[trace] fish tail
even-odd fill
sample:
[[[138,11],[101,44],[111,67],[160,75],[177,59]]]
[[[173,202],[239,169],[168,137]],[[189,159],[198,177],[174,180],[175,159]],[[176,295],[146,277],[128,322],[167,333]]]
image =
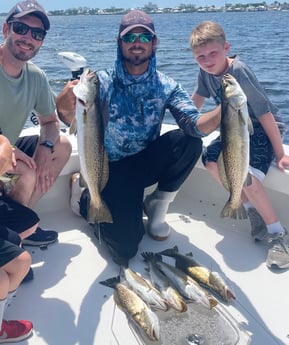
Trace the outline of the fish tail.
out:
[[[146,261],[153,261],[155,257],[155,254],[152,252],[142,252],[141,255],[144,259]]]
[[[178,247],[176,246],[172,247],[174,248],[170,248],[160,252],[158,253],[161,255],[174,257],[175,255],[175,254],[179,253]]]
[[[113,288],[117,287],[115,286],[120,283],[120,276],[115,276],[117,277],[113,277],[108,279],[104,281],[99,282],[99,284],[109,287]]]
[[[232,208],[230,201],[227,201],[222,211],[221,212],[221,217],[223,218],[242,219],[246,219],[248,218],[246,209],[244,207],[242,203],[238,208]]]
[[[162,257],[161,257],[160,253],[146,252],[142,252],[141,254],[145,261],[149,261],[153,262],[162,261]]]
[[[247,211],[246,210],[243,205],[242,203],[241,206],[237,209],[238,213],[238,219],[247,219],[248,217]]]

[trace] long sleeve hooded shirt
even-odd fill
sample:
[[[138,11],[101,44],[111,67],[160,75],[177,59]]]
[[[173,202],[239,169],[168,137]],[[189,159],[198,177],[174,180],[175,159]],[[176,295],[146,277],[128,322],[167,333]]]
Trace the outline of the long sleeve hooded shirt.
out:
[[[202,137],[206,135],[198,130],[196,123],[200,115],[190,98],[187,92],[179,84],[156,69],[156,60],[154,54],[151,59],[148,70],[142,75],[138,76],[130,75],[124,67],[120,52],[118,52],[118,57],[115,64],[115,68],[97,72],[100,80],[100,96],[105,128],[105,147],[110,161],[117,161],[125,157],[136,154],[144,149],[159,136],[166,109],[168,109],[181,129],[189,135],[197,137]]]

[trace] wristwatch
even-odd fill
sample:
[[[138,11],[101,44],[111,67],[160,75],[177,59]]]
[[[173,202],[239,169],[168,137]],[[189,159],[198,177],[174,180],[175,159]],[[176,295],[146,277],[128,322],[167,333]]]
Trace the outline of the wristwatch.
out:
[[[46,140],[42,142],[38,145],[41,145],[46,147],[50,149],[52,154],[54,151],[54,145],[50,140]]]

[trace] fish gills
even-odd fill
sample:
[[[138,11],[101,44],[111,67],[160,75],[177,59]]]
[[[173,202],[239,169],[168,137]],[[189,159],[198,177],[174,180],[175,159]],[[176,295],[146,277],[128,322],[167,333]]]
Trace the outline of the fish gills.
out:
[[[108,159],[104,146],[104,129],[99,97],[99,80],[96,72],[91,72],[87,68],[81,76],[78,84],[73,89],[76,99],[76,112],[75,119],[71,126],[70,133],[77,133],[77,139],[80,163],[81,170],[81,174],[89,190],[90,196],[90,205],[87,216],[87,221],[91,224],[105,222],[112,223],[112,217],[110,212],[102,198],[101,193],[107,183],[109,174]]]
[[[248,175],[249,161],[249,137],[252,130],[252,125],[249,117],[247,105],[247,98],[239,84],[233,76],[227,74],[223,77],[222,84],[222,114],[221,118],[220,131],[222,146],[222,152],[217,162],[221,181],[230,194],[229,198],[221,212],[221,217],[227,217],[237,219],[247,219],[247,213],[241,201],[241,195],[244,184],[251,184],[249,173]]]

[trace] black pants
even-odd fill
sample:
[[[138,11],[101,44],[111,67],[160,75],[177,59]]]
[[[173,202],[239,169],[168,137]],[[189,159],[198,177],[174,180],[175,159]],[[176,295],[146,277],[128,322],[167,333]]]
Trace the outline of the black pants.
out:
[[[170,192],[177,191],[191,172],[202,152],[202,143],[201,139],[185,135],[183,131],[178,129],[166,133],[153,142],[144,150],[137,154],[109,164],[109,180],[102,194],[103,198],[111,212],[113,220],[113,224],[101,223],[101,235],[104,239],[111,246],[123,257],[128,259],[134,256],[138,250],[138,246],[144,234],[144,227],[142,219],[144,189],[158,182],[158,190]]]

